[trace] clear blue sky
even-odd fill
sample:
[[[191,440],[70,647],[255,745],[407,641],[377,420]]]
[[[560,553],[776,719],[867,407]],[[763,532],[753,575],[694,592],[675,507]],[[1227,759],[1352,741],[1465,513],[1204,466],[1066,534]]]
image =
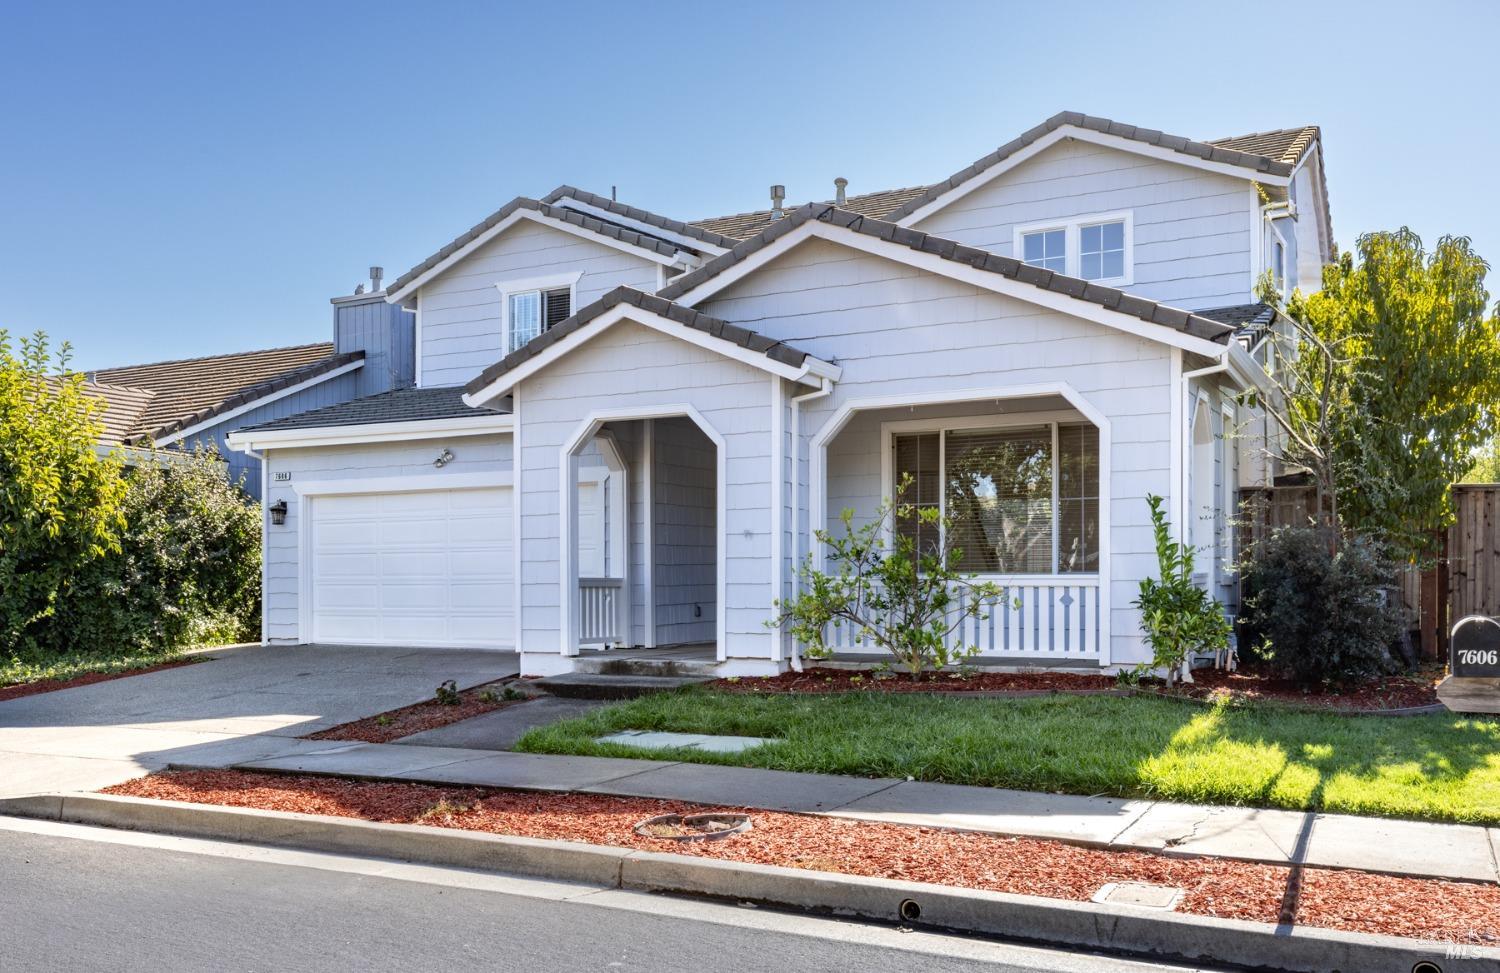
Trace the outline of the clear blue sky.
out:
[[[1336,237],[1347,249],[1360,231],[1410,225],[1430,242],[1443,232],[1471,235],[1481,253],[1500,261],[1500,199],[1493,175],[1500,147],[1493,62],[1500,4],[1357,4],[913,3],[486,3],[1,3],[0,13],[0,327],[70,340],[84,369],[326,339],[330,296],[349,292],[374,262],[394,277],[516,195],[540,195],[564,181],[683,219],[764,207],[769,183],[786,183],[791,201],[828,197],[837,174],[856,192],[937,181],[1059,110],[1077,110],[1201,139],[1314,122],[1323,125]]]

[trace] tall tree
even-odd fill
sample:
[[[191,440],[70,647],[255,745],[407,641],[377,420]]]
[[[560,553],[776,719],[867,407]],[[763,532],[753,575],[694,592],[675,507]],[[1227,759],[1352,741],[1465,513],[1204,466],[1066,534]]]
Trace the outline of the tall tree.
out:
[[[21,339],[17,349],[6,330],[0,329],[0,652],[13,656],[40,652],[45,620],[54,612],[60,592],[77,569],[116,546],[124,484],[115,458],[98,455],[101,403],[85,394],[82,376],[66,376],[69,349],[65,343],[54,361],[44,334]]]
[[[1347,253],[1324,271],[1322,291],[1295,296],[1287,312],[1332,353],[1341,375],[1333,380],[1342,401],[1326,413],[1340,520],[1347,528],[1382,538],[1394,553],[1410,560],[1434,554],[1435,535],[1452,519],[1449,485],[1469,471],[1475,452],[1495,434],[1500,410],[1500,319],[1489,312],[1489,295],[1483,283],[1489,266],[1473,251],[1468,238],[1443,237],[1429,254],[1415,232],[1405,229],[1363,235],[1357,243],[1358,259]],[[1324,391],[1313,386],[1293,395],[1291,410],[1317,407],[1309,398]]]

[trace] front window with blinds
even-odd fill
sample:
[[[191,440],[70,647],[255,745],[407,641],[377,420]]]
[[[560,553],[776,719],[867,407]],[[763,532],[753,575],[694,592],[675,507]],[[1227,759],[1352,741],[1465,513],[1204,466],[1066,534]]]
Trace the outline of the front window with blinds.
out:
[[[898,500],[921,507],[941,509],[951,525],[946,545],[957,552],[957,569],[978,574],[1092,573],[1098,571],[1099,481],[1097,429],[1085,423],[1050,423],[1033,426],[992,429],[951,429],[894,436],[894,489],[909,476],[909,488]],[[902,535],[914,538],[923,552],[937,551],[944,543],[933,526],[921,526],[911,516],[895,526]]]
[[[540,334],[565,320],[571,314],[571,288],[564,287],[547,290],[534,290],[510,293],[508,299],[509,340],[507,350],[513,352]]]

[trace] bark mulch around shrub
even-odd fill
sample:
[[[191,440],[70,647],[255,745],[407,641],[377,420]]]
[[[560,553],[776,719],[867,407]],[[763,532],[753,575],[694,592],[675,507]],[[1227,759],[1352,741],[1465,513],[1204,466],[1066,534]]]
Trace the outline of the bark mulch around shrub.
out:
[[[64,680],[43,680],[0,687],[0,702],[32,695],[67,689],[170,669],[193,664],[201,660],[194,658],[184,658],[133,669],[111,672],[88,673]]]
[[[772,677],[747,677],[719,679],[709,684],[709,688],[722,692],[760,694],[786,693],[815,694],[858,692],[887,692],[898,693],[921,692],[983,693],[1004,692],[1095,692],[1115,690],[1118,682],[1111,676],[1071,673],[1025,672],[927,672],[916,681],[904,673],[822,667],[812,667],[800,672],[788,671]]]
[[[319,731],[308,735],[305,739],[385,743],[420,732],[444,726],[512,705],[525,699],[501,699],[505,684],[497,682],[464,690],[459,703],[451,705],[443,704],[432,699]]]
[[[105,793],[175,801],[339,816],[391,823],[411,823],[520,836],[564,840],[1081,901],[1089,900],[1105,883],[1134,880],[1183,888],[1182,912],[1268,923],[1278,923],[1293,869],[1210,858],[1177,858],[1142,852],[1088,849],[1056,842],[736,808],[715,808],[678,801],[576,794],[543,794],[231,771],[186,771],[154,774],[105,789]],[[1357,871],[1303,869],[1293,921],[1304,925],[1366,933],[1489,945],[1500,943],[1500,885],[1390,877]],[[718,842],[685,843],[635,834],[634,825],[654,815],[708,811],[751,814],[753,829]]]
[[[1196,699],[1212,699],[1225,696],[1236,701],[1290,703],[1305,707],[1351,712],[1392,710],[1437,705],[1436,678],[1424,674],[1382,677],[1310,691],[1289,680],[1245,670],[1234,672],[1210,669],[1198,669],[1193,672],[1194,684],[1180,687],[1182,693]]]

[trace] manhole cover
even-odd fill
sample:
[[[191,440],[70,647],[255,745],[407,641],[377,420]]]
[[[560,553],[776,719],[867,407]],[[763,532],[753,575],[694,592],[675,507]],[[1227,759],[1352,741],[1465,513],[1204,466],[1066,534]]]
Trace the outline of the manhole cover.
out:
[[[642,836],[683,841],[698,841],[717,840],[750,830],[752,822],[747,814],[706,814],[690,815],[671,814],[652,817],[635,826],[634,831]]]
[[[1117,905],[1124,905],[1163,910],[1171,910],[1175,908],[1184,892],[1178,888],[1135,882],[1119,882],[1106,884],[1093,897],[1093,902]]]

